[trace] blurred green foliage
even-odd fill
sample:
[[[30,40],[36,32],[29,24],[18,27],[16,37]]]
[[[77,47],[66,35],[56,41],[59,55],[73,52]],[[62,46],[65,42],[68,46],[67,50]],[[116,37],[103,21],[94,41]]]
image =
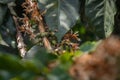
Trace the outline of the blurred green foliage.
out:
[[[36,47],[34,47],[28,52],[33,51],[31,50],[36,49],[37,51],[34,51],[36,52],[31,52],[32,54],[32,58],[31,56],[27,54],[25,57],[26,58],[21,59],[20,57],[14,55],[2,53],[0,53],[0,80],[27,80],[25,79],[34,80],[39,80],[37,79],[44,80],[73,80],[71,76],[69,74],[69,70],[71,66],[73,63],[74,57],[81,55],[82,55],[83,50],[91,51],[89,50],[91,49],[86,49],[87,46],[92,49],[95,44],[95,42],[89,42],[84,44],[79,48],[81,49],[75,52],[76,53],[71,53],[66,51],[64,54],[59,55],[52,53],[46,52],[45,48],[42,48],[42,50],[38,50],[37,49],[37,47],[40,47],[38,46]]]

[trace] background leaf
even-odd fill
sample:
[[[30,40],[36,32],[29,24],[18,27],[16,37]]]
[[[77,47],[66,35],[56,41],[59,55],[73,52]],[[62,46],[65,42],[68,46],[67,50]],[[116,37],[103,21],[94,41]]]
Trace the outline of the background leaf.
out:
[[[0,73],[2,69],[3,70],[6,71],[12,74],[11,75],[11,76],[16,75],[24,71],[24,67],[22,65],[19,61],[20,59],[16,56],[17,57],[14,56],[2,53],[2,55],[0,52]]]
[[[33,46],[28,52],[27,52],[25,57],[23,58],[26,59],[30,59],[28,60],[33,59],[40,60],[42,64],[46,64],[53,60],[54,60],[58,57],[56,55],[48,52],[45,48],[38,45]]]
[[[100,44],[101,41],[94,42],[96,41],[92,42],[88,41],[86,42],[80,46],[80,51],[85,52],[90,52],[95,50],[98,44]]]
[[[96,35],[97,37],[102,38],[105,36],[109,36],[112,31],[114,23],[114,16],[116,12],[115,5],[115,0],[86,0],[85,9],[85,11],[87,22],[92,29]]]
[[[8,10],[3,21],[3,23],[0,27],[0,32],[3,40],[10,46],[14,48],[16,47],[16,34],[15,36],[16,32],[16,31],[14,23],[12,18]]]
[[[7,5],[0,4],[0,27],[3,22],[4,17],[5,19],[5,15],[7,11]]]
[[[39,4],[40,8],[45,9],[47,9],[47,11],[45,15],[45,18],[48,25],[51,30],[58,30],[56,33],[56,35],[58,39],[59,42],[61,39],[67,31],[71,29],[71,26],[72,28],[78,18],[79,2],[78,0],[73,0],[75,1],[69,0],[43,0],[45,1],[41,0],[38,0],[40,5]],[[45,6],[44,8],[42,7]]]
[[[7,3],[15,1],[16,0],[0,0],[0,3],[4,4],[8,4]]]

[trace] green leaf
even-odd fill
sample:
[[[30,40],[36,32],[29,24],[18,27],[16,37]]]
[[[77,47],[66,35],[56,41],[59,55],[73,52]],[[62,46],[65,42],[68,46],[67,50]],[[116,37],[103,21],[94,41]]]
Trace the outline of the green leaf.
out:
[[[16,30],[12,17],[11,18],[10,14],[8,10],[3,21],[3,23],[0,27],[0,32],[3,40],[10,46],[14,48],[16,48]]]
[[[54,60],[58,57],[54,54],[52,54],[47,51],[44,47],[40,47],[39,45],[36,45],[32,47],[26,54],[24,58],[27,59],[33,59],[38,60],[43,64],[45,64],[50,63],[48,62]]]
[[[86,0],[85,9],[85,13],[87,21],[88,24],[90,24],[88,25],[94,29],[92,29],[96,35],[100,38],[103,38],[105,36],[109,36],[112,31],[114,23],[114,16],[116,12],[115,4],[115,0]]]
[[[72,58],[73,54],[67,53],[63,53],[65,54],[61,54],[59,57],[60,62],[63,64],[66,63],[64,64],[68,63],[71,63]]]
[[[68,72],[58,67],[56,68],[48,75],[47,76],[47,80],[72,80],[72,79],[68,73]]]
[[[1,24],[2,24],[5,17],[5,15],[7,11],[7,5],[0,4],[0,26],[1,28]]]
[[[16,0],[0,0],[0,3],[4,4],[8,4],[7,3],[15,1]]]
[[[18,54],[16,49],[13,48],[5,45],[1,45],[0,43],[0,53],[4,53],[5,55],[5,53],[10,54],[15,54],[13,55]]]
[[[101,41],[96,42],[92,42],[88,41],[89,42],[86,42],[80,46],[80,51],[86,52],[90,52],[95,50],[97,46]]]
[[[71,65],[68,60],[68,63],[64,64],[63,63],[59,63],[57,66],[52,69],[52,71],[48,74],[47,75],[47,80],[72,80],[71,76],[69,75],[69,71],[68,70],[70,69],[70,65]]]
[[[0,80],[9,80],[10,76],[10,73],[6,71],[2,70],[0,70]]]
[[[45,15],[45,18],[48,25],[50,29],[54,31],[54,30],[58,30],[57,31],[55,35],[57,36],[59,42],[63,36],[67,31],[71,29],[76,22],[76,21],[78,18],[78,17],[79,1],[77,0],[72,1],[74,0],[37,0],[39,1],[39,5],[42,10],[44,9],[48,10],[47,11]],[[42,7],[45,6],[44,8]]]
[[[14,56],[6,54],[0,54],[0,70],[4,70],[9,72],[10,73],[12,74],[10,75],[15,75],[22,72],[23,70],[24,72],[25,67],[24,69],[24,65],[23,67],[22,65],[19,61],[20,59]]]
[[[44,69],[43,70],[44,66],[42,66],[42,63],[40,66],[40,62],[36,61],[32,59],[33,60],[22,60],[19,58],[18,57],[7,54],[2,53],[1,55],[0,53],[0,79],[3,80],[27,80],[25,79],[34,80],[30,78],[32,78],[38,74],[42,73]]]

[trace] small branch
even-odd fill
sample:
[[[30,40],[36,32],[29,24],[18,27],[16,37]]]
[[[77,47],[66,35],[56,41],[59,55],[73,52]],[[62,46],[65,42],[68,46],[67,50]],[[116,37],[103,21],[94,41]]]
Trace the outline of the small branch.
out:
[[[45,27],[44,29],[45,25],[44,26],[43,22],[44,24],[42,16],[40,14],[39,19],[42,19],[40,20],[39,21],[39,30],[41,33],[45,33]],[[44,36],[43,39],[44,47],[45,45],[46,49],[48,49],[50,52],[52,49],[51,44],[50,43],[46,36]]]
[[[17,19],[14,15],[13,18],[14,19],[17,32],[16,36],[17,40],[18,46],[17,46],[20,52],[21,57],[24,57],[26,52],[27,52],[25,46],[22,35],[18,28],[19,24],[18,25]]]
[[[34,20],[38,25],[38,26],[40,33],[45,33],[46,31],[45,30],[45,26],[47,26],[43,23],[45,23],[43,19],[43,16],[41,15],[37,5],[37,2],[35,1],[30,0],[26,0],[23,4],[22,7],[26,8],[25,9],[26,16],[27,15],[29,15],[30,20]],[[52,47],[47,37],[45,36],[41,39],[43,39],[43,42],[46,49],[50,51],[52,50]]]
[[[12,2],[8,4],[8,9],[9,7],[10,12],[13,17],[14,22],[16,27],[16,33],[17,31],[16,37],[18,46],[17,46],[20,53],[21,57],[24,57],[26,52],[25,44],[24,43],[22,35],[19,29],[17,28],[21,26],[20,25],[19,26],[18,21],[16,17],[17,15],[13,8],[13,7],[17,5],[13,2]]]

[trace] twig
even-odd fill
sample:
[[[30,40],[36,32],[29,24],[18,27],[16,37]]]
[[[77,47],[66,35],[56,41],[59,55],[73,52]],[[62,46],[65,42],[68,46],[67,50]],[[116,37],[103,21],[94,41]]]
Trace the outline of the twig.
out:
[[[17,32],[16,36],[17,40],[18,46],[17,46],[20,52],[21,57],[24,57],[26,52],[27,52],[26,49],[23,39],[22,35],[18,28],[19,25],[16,17],[14,15],[13,17],[15,24]]]
[[[17,5],[13,2],[12,2],[8,4],[8,7],[13,18],[16,28],[16,33],[17,31],[16,37],[18,46],[17,44],[17,46],[20,53],[21,57],[24,57],[26,52],[25,44],[24,43],[22,35],[18,28],[19,27],[20,27],[18,23],[18,21],[16,17],[17,15],[13,8],[13,7]]]
[[[43,16],[41,15],[37,5],[37,2],[35,1],[30,0],[26,0],[23,4],[22,6],[25,8],[25,12],[27,16],[28,14],[30,19],[35,21],[38,25],[38,26],[40,33],[45,33],[46,32],[45,29],[46,25],[43,23],[45,23],[43,19]],[[45,47],[48,51],[52,51],[52,47],[47,37],[45,36],[41,39],[43,39],[43,42]]]

